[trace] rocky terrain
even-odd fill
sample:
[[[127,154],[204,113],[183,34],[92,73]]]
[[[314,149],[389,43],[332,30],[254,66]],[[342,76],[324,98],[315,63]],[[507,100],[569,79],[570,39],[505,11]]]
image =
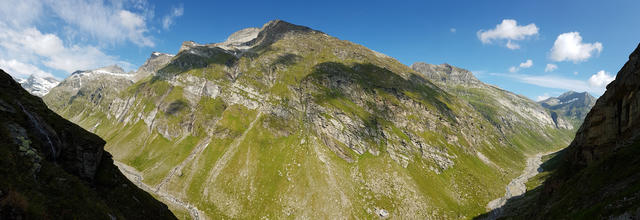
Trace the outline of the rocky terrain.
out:
[[[22,87],[33,95],[41,97],[47,94],[50,90],[52,88],[58,85],[60,81],[56,79],[51,77],[47,77],[43,78],[32,75],[26,79],[16,79],[16,80]]]
[[[557,121],[558,115],[563,116],[571,122],[573,126],[578,127],[581,125],[584,118],[596,102],[596,98],[585,92],[580,93],[572,91],[569,91],[557,97],[552,97],[545,100],[539,102],[542,106],[550,110],[552,118]]]
[[[410,67],[425,77],[447,91],[469,102],[475,110],[479,112],[488,120],[501,129],[500,133],[506,133],[514,131],[513,126],[528,126],[553,125],[557,128],[570,130],[575,128],[565,116],[553,116],[548,110],[527,98],[479,81],[470,71],[446,64],[436,65],[419,62],[414,64]]]
[[[59,114],[107,140],[106,148],[138,184],[165,201],[179,218],[207,219],[212,218],[372,218],[376,217],[409,218],[468,218],[483,213],[488,202],[504,195],[504,187],[525,168],[526,156],[567,146],[574,131],[571,125],[563,120],[554,121],[548,110],[528,99],[479,82],[470,72],[448,65],[410,68],[390,57],[310,28],[275,20],[259,28],[248,28],[233,34],[224,42],[208,44],[185,41],[175,56],[154,54],[132,77],[110,74],[88,74],[94,77],[71,75],[42,99]]]
[[[110,154],[103,150],[105,141],[97,136],[66,120],[49,110],[41,99],[28,93],[4,71],[0,70],[0,144],[0,175],[0,219],[140,219],[144,218],[163,219],[175,219],[167,206],[156,200],[149,194],[138,188],[126,178],[114,165]]]
[[[598,100],[586,117],[575,138],[564,154],[559,154],[557,160],[560,161],[552,176],[540,187],[528,193],[524,197],[508,202],[504,218],[549,219],[634,219],[640,218],[640,154],[640,125],[638,120],[640,103],[638,93],[640,89],[640,44],[629,57],[627,62],[618,73],[615,80],[607,86],[607,90]]]

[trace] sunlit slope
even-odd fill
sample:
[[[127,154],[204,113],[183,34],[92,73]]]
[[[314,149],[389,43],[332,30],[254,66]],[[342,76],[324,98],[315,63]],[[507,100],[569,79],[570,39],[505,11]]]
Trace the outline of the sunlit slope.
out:
[[[159,192],[166,192],[195,206],[210,218],[221,216],[237,218],[283,217],[335,218],[346,217],[371,218],[387,211],[390,216],[411,218],[426,217],[464,218],[483,213],[487,202],[502,195],[506,184],[524,168],[525,154],[544,151],[566,145],[572,132],[541,120],[524,118],[525,124],[506,128],[493,122],[466,99],[462,99],[433,84],[419,73],[391,58],[356,44],[329,36],[321,32],[279,21],[273,21],[256,30],[255,38],[244,43],[201,45],[186,41],[179,53],[153,74],[120,91],[109,101],[86,105],[87,96],[79,96],[62,105],[51,102],[66,98],[46,96],[45,100],[59,113],[103,137],[115,159],[133,167],[142,173],[145,183]]]

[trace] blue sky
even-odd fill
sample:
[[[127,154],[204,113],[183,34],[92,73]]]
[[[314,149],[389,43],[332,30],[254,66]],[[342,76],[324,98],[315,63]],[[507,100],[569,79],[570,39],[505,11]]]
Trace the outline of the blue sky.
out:
[[[31,74],[63,78],[76,69],[91,69],[116,63],[128,70],[133,70],[143,63],[153,51],[176,53],[183,41],[192,40],[201,43],[223,42],[229,34],[246,27],[260,27],[269,20],[280,19],[319,30],[336,37],[354,42],[391,56],[408,65],[420,61],[437,64],[447,63],[470,70],[483,81],[534,99],[558,95],[567,90],[588,91],[597,97],[604,91],[604,87],[616,74],[640,41],[640,3],[636,0],[604,1],[587,0],[575,1],[325,1],[314,2],[296,1],[174,1],[117,0],[111,1],[64,0],[0,0],[0,46],[0,67],[21,78]]]

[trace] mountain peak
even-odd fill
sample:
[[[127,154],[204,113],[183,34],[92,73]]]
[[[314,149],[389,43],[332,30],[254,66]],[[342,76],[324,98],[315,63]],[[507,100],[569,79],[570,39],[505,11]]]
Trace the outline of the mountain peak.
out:
[[[276,19],[268,22],[264,24],[260,31],[257,35],[256,38],[246,43],[248,45],[254,46],[261,45],[265,45],[270,44],[282,38],[285,34],[293,32],[296,33],[322,33],[322,32],[314,30],[308,27],[304,26],[297,25],[281,20]]]
[[[417,62],[413,64],[412,63],[411,68],[416,71],[423,74],[426,77],[435,82],[443,83],[464,84],[476,84],[481,83],[471,72],[465,69],[459,68],[446,63],[438,65],[430,64],[423,62]]]
[[[22,87],[33,95],[41,97],[45,95],[54,87],[58,85],[60,81],[52,77],[42,77],[31,75],[26,79],[21,79],[17,80]]]

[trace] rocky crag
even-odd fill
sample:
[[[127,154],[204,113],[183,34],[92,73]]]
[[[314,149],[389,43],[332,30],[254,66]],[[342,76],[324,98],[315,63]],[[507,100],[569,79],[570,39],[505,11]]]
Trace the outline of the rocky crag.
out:
[[[153,68],[140,68],[132,78],[121,79],[111,75],[106,80],[83,80],[82,86],[74,87],[72,76],[44,97],[45,102],[58,113],[107,140],[106,147],[131,177],[167,203],[179,218],[371,218],[375,217],[418,218],[467,218],[484,212],[486,203],[503,195],[505,186],[522,171],[527,156],[565,146],[569,143],[573,130],[556,124],[545,109],[533,102],[509,93],[487,94],[500,89],[479,89],[475,86],[459,86],[468,96],[464,98],[450,88],[392,58],[348,41],[341,40],[310,28],[275,20],[259,28],[244,29],[232,35],[223,43],[203,44],[186,41],[176,55],[155,62],[154,53],[146,63],[153,63]],[[434,71],[445,73],[451,66]]]
[[[64,119],[49,109],[40,98],[31,95],[26,91],[6,73],[0,69],[0,144],[0,175],[0,219],[140,219],[144,218],[175,219],[167,206],[156,200],[152,196],[138,188],[126,178],[114,165],[110,154],[103,150],[105,142],[99,137]]]

